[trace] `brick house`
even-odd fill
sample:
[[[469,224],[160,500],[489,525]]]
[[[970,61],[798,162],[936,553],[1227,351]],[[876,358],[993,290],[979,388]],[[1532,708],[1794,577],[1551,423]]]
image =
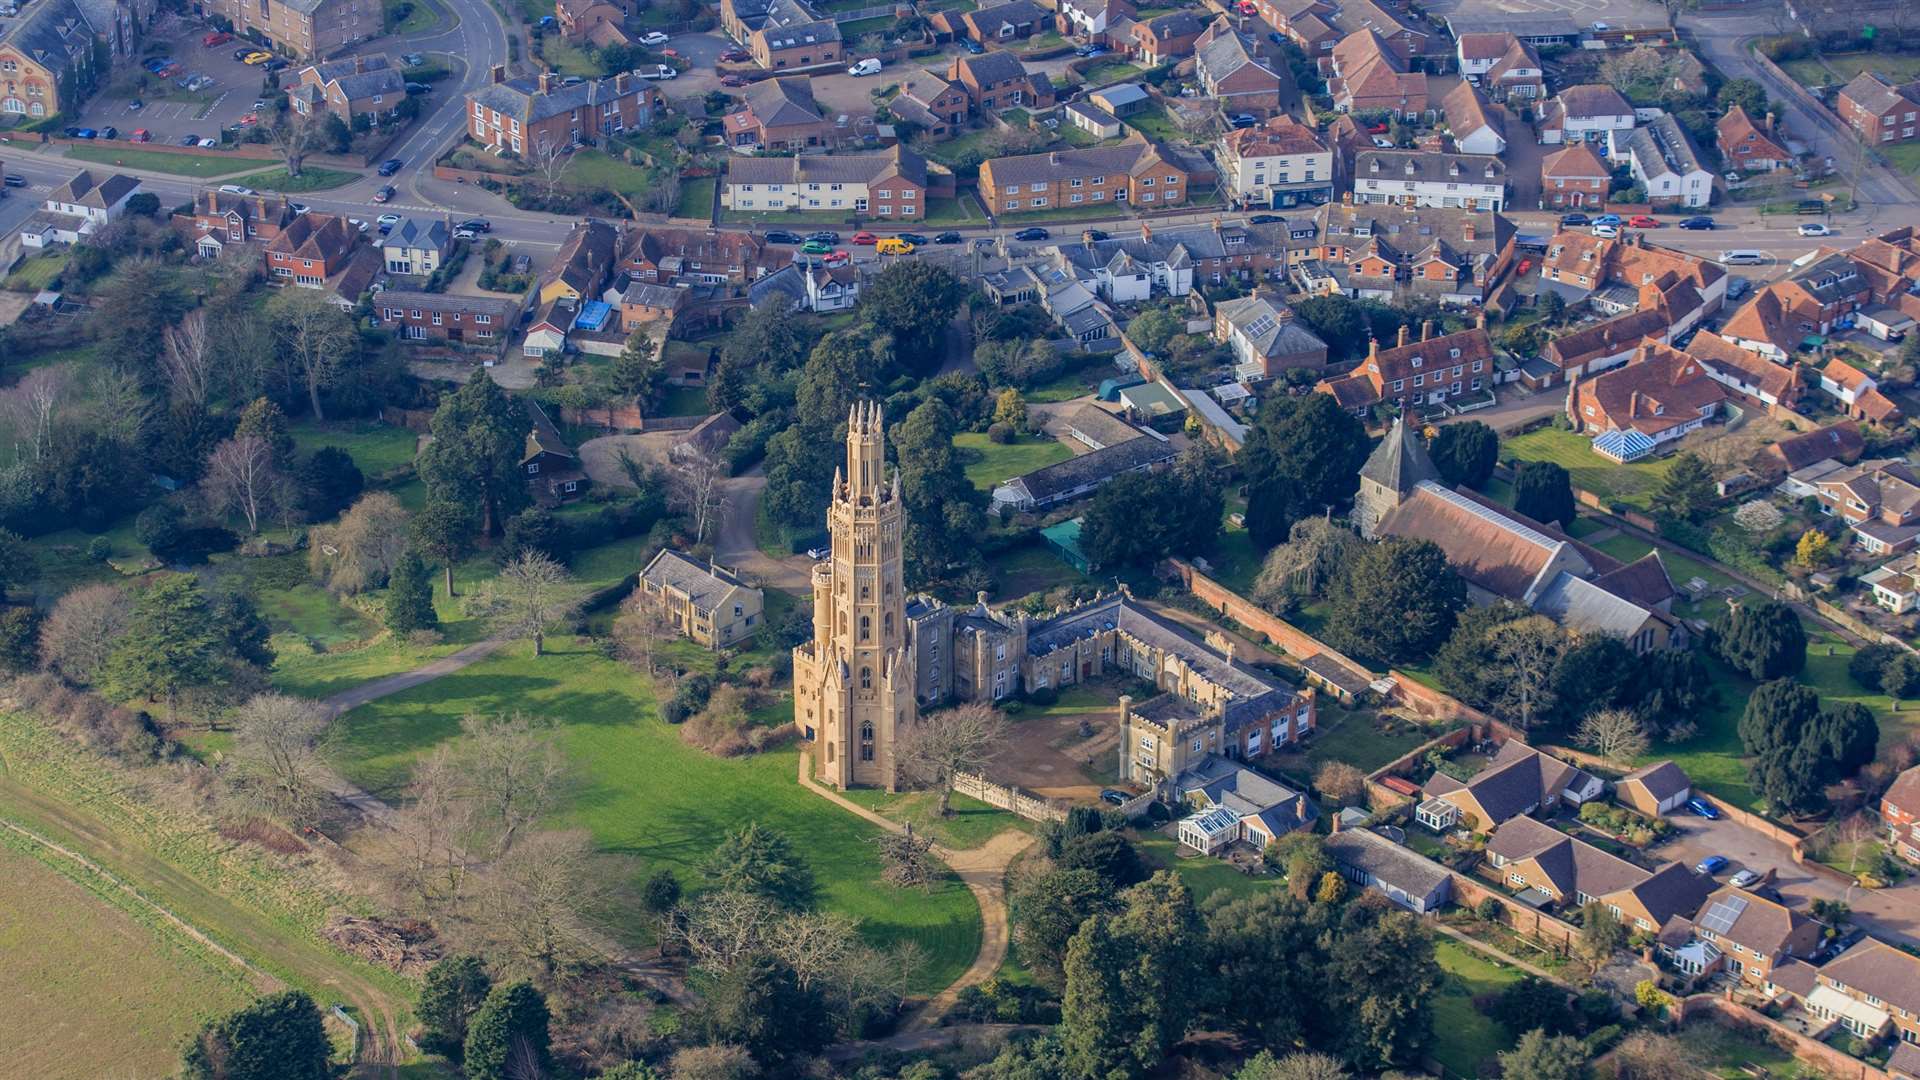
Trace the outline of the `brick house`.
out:
[[[0,23],[0,114],[35,119],[77,111],[80,102],[93,90],[97,76],[94,36],[90,25],[75,0],[39,0],[18,15]]]
[[[555,18],[563,35],[571,42],[589,44],[599,47],[630,44],[631,39],[624,29],[626,14],[622,7],[607,0],[555,0]]]
[[[301,69],[296,83],[288,89],[289,102],[295,112],[311,118],[330,113],[351,126],[357,116],[376,118],[392,116],[407,97],[404,77],[384,54],[361,55],[313,64]]]
[[[1423,21],[1403,16],[1403,7],[1396,2],[1392,9],[1372,0],[1345,0],[1334,14],[1333,25],[1349,34],[1365,32],[1377,35],[1400,62],[1410,68],[1417,61],[1425,61],[1428,70],[1443,71],[1451,57],[1451,49],[1436,45],[1435,36]]]
[[[1217,100],[1227,113],[1272,113],[1283,109],[1299,97],[1290,70],[1286,65],[1267,56],[1255,39],[1234,29],[1224,15],[1215,20],[1197,40],[1195,48],[1195,72],[1203,95]]]
[[[496,352],[504,349],[519,314],[520,304],[515,299],[389,289],[376,294],[373,312],[381,327],[392,332],[403,341],[442,343]]]
[[[1836,93],[1833,110],[1852,128],[1860,139],[1874,145],[1913,139],[1920,130],[1920,84],[1911,83],[1896,85],[1874,72],[1863,71]]]
[[[1500,871],[1507,885],[1524,890],[1535,890],[1563,909],[1576,909],[1593,902],[1608,908],[1628,927],[1650,935],[1674,917],[1693,915],[1711,888],[1711,879],[1693,874],[1677,863],[1668,863],[1658,871],[1648,871],[1530,817],[1517,815],[1498,827],[1486,849],[1489,864]]]
[[[1897,1044],[1920,1044],[1920,959],[1878,940],[1868,937],[1816,971],[1817,987],[1806,997],[1806,1010],[1823,1019],[1837,1020],[1849,1031],[1865,1040],[1889,1033]]]
[[[1604,790],[1601,781],[1577,767],[1540,752],[1515,738],[1504,741],[1487,767],[1465,782],[1438,771],[1421,788],[1427,800],[1416,809],[1417,820],[1428,828],[1446,829],[1458,826],[1477,832],[1498,832],[1516,820],[1538,813],[1555,814],[1562,805],[1576,806],[1599,796]]]
[[[382,5],[364,0],[292,0],[280,3],[264,3],[259,0],[201,0],[205,14],[222,16],[231,22],[236,34],[256,32],[268,39],[277,50],[296,57],[330,56],[354,43],[379,36],[384,30]]]
[[[239,195],[210,189],[196,191],[187,212],[173,215],[172,224],[199,256],[211,257],[219,255],[227,245],[249,241],[272,241],[296,216],[285,195]]]
[[[1122,43],[1128,50],[1151,66],[1192,55],[1197,41],[1206,26],[1192,11],[1178,11],[1132,24],[1128,40]]]
[[[1571,385],[1565,411],[1575,431],[1595,435],[1618,431],[1636,431],[1657,443],[1679,438],[1703,426],[1721,412],[1728,395],[1720,382],[1711,377],[1699,359],[1657,342],[1644,342],[1626,364]]]
[[[786,209],[844,215],[851,213],[917,221],[925,215],[929,173],[925,159],[903,147],[896,146],[880,153],[809,155],[791,158],[739,158],[730,163],[721,192],[722,205],[733,209],[757,211]]]
[[[1920,535],[1920,476],[1902,460],[1868,459],[1821,478],[1813,484],[1823,514],[1842,518],[1853,532],[1858,545],[1875,555],[1893,555],[1912,549]]]
[[[847,56],[838,25],[831,19],[823,19],[804,0],[720,0],[721,27],[728,35],[748,49],[756,63],[764,69],[773,71],[836,63]]]
[[[504,66],[493,67],[489,84],[468,93],[468,136],[482,145],[507,148],[522,154],[540,152],[543,146],[556,151],[586,139],[597,139],[642,126],[651,120],[659,100],[658,90],[625,72],[605,78],[563,86],[559,76],[551,72],[528,78],[506,79]]]
[[[1778,989],[1773,978],[1779,968],[1816,953],[1824,936],[1822,924],[1764,895],[1729,885],[1710,892],[1694,914],[1662,929],[1658,948],[1685,973],[1696,976],[1722,969],[1768,994]]]
[[[1332,23],[1335,7],[1321,0],[1255,0],[1261,19],[1298,45],[1310,57],[1321,57],[1329,53],[1345,34]]]
[[[1050,107],[1056,98],[1054,88],[1049,78],[1042,73],[1029,73],[1019,59],[1009,52],[995,50],[979,55],[961,54],[949,63],[947,82],[960,88],[969,98],[973,110],[980,113],[995,113],[1014,107],[1033,109]]]
[[[344,216],[310,211],[291,219],[268,244],[265,255],[266,271],[270,279],[316,288],[323,285],[327,279],[344,270],[360,246],[362,235]]]
[[[1494,353],[1491,340],[1482,326],[1434,337],[1430,320],[1423,325],[1421,340],[1413,341],[1403,325],[1397,345],[1383,350],[1377,340],[1370,340],[1368,355],[1354,371],[1340,377],[1322,380],[1314,389],[1331,394],[1344,408],[1361,413],[1382,402],[1404,410],[1442,403],[1451,397],[1476,395],[1493,383]]]
[[[833,141],[833,124],[823,116],[813,96],[810,79],[805,76],[787,76],[762,80],[751,85],[745,92],[743,107],[724,116],[724,128],[728,144],[734,146],[758,146],[770,152],[827,146]]]
[[[1514,261],[1518,233],[1511,220],[1501,214],[1463,209],[1345,201],[1324,206],[1317,212],[1318,244],[1306,247],[1303,260],[1293,267],[1294,278],[1309,294],[1343,293],[1356,299],[1392,300],[1418,297],[1457,307],[1482,304]]]
[[[1159,206],[1185,202],[1187,171],[1152,144],[1141,139],[1113,147],[1058,151],[990,159],[980,166],[979,187],[982,200],[995,213],[1009,214],[1107,201]]]
[[[964,124],[972,104],[972,99],[965,88],[929,73],[917,72],[902,82],[900,92],[888,105],[889,112],[898,119],[916,125],[936,139],[954,136]]]
[[[1330,61],[1322,64],[1332,69],[1327,88],[1336,109],[1343,112],[1385,111],[1396,117],[1421,118],[1433,112],[1425,73],[1410,71],[1405,63],[1375,31],[1368,29],[1348,35],[1332,48]]]
[[[1668,271],[1697,290],[1703,305],[1703,314],[1711,315],[1722,308],[1729,277],[1725,268],[1711,259],[1646,243],[1644,232],[1617,239],[1595,237],[1589,231],[1561,229],[1551,236],[1541,267],[1542,278],[1559,286],[1569,302],[1609,285],[1621,285],[1637,292],[1644,283],[1661,279]]]
[[[1583,139],[1550,153],[1541,162],[1541,209],[1574,210],[1604,207],[1612,172]]]
[[[1229,196],[1237,206],[1290,207],[1303,202],[1322,204],[1331,198],[1334,175],[1333,154],[1314,130],[1283,113],[1259,126],[1229,130],[1216,143],[1216,160],[1225,179]]]
[[[1795,157],[1786,147],[1784,137],[1777,128],[1774,114],[1770,112],[1757,124],[1742,106],[1735,105],[1717,123],[1717,145],[1725,164],[1745,172],[1768,172],[1791,166]]]
[[[1920,828],[1916,828],[1916,823],[1920,823],[1920,765],[1906,769],[1901,773],[1883,796],[1880,803],[1881,821],[1889,842],[1896,854],[1910,862],[1920,863]]]
[[[1014,0],[1010,2],[960,13],[955,31],[981,44],[989,44],[1027,38],[1050,27],[1054,21],[1052,13],[1029,0]]]
[[[749,232],[737,230],[689,229],[640,226],[626,236],[617,269],[634,281],[664,285],[748,284],[788,263],[791,257],[782,249],[769,249]]]
[[[1578,140],[1598,141],[1605,139],[1610,132],[1631,130],[1636,124],[1635,109],[1614,87],[1602,84],[1579,84],[1564,88],[1549,104],[1542,119],[1539,136],[1541,143],[1556,144]]]

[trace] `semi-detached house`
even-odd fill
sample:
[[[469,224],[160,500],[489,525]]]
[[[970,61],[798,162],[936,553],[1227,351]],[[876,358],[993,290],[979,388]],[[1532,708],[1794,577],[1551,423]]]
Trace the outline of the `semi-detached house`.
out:
[[[722,206],[742,211],[793,210],[844,215],[854,213],[890,218],[918,219],[924,216],[928,182],[927,161],[911,151],[897,146],[883,152],[785,158],[744,158],[730,162],[722,192]]]
[[[991,212],[1014,213],[1105,202],[1130,202],[1139,206],[1180,204],[1185,201],[1187,173],[1154,145],[1144,141],[1130,141],[1118,146],[994,158],[982,164],[979,176],[980,193]]]
[[[1893,84],[1875,72],[1863,71],[1838,92],[1835,98],[1835,111],[1852,127],[1859,138],[1871,145],[1914,139],[1920,127],[1920,83]]]
[[[468,94],[468,135],[478,143],[523,154],[559,151],[586,138],[601,138],[644,125],[651,120],[658,102],[658,90],[625,72],[605,78],[565,85],[556,73],[542,73],[538,77],[506,79],[504,66],[494,66],[488,84]]]

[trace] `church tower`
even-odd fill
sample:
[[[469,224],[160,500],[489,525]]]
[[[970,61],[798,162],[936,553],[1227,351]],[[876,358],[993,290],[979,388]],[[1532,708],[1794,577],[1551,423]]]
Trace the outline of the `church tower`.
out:
[[[1360,534],[1368,540],[1378,539],[1378,526],[1386,514],[1399,505],[1418,483],[1427,480],[1440,482],[1440,475],[1424,447],[1418,429],[1408,427],[1403,416],[1395,419],[1391,429],[1379,445],[1375,447],[1361,470],[1359,489],[1355,497],[1351,517]]]
[[[917,720],[913,655],[908,647],[902,567],[903,517],[898,472],[888,475],[885,464],[883,420],[878,403],[857,403],[848,422],[846,470],[836,470],[828,516],[831,554],[812,569],[813,639],[794,648],[795,721],[803,735],[814,741],[817,778],[836,787],[869,786],[897,787],[895,740],[900,731]]]

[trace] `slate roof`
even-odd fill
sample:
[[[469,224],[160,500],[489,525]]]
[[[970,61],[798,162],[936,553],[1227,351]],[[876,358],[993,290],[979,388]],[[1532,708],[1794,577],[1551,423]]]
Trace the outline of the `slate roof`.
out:
[[[1651,614],[1646,608],[1595,583],[1563,571],[1557,574],[1539,594],[1533,605],[1534,610],[1579,633],[1603,633],[1619,638],[1630,638],[1644,628]]]
[[[1418,429],[1407,426],[1402,416],[1397,415],[1389,432],[1372,451],[1361,469],[1360,476],[1398,494],[1406,494],[1423,481],[1441,482],[1441,476],[1423,445]]]
[[[1340,865],[1362,871],[1415,897],[1427,897],[1451,878],[1446,868],[1368,829],[1343,829],[1327,837],[1325,843],[1326,852]]]
[[[1653,918],[1654,926],[1659,927],[1677,917],[1688,917],[1698,912],[1706,898],[1715,889],[1712,877],[1699,874],[1679,862],[1668,862],[1639,884],[1628,887],[1627,892],[1639,900]]]
[[[1562,116],[1566,118],[1589,119],[1604,116],[1630,116],[1634,114],[1634,109],[1624,96],[1612,87],[1602,84],[1580,84],[1564,88],[1555,99]]]
[[[46,201],[78,205],[94,209],[104,210],[119,202],[139,187],[140,180],[121,174],[112,174],[99,181],[87,168],[81,171],[51,192]]]
[[[1204,30],[1205,25],[1197,15],[1191,11],[1182,10],[1150,19],[1139,24],[1158,41],[1164,42],[1172,38],[1196,36]]]
[[[413,217],[406,217],[392,228],[381,242],[383,247],[395,247],[415,249],[429,249],[445,251],[450,237],[450,232],[446,219],[432,219],[424,221]]]
[[[566,442],[543,408],[536,402],[527,400],[527,415],[530,427],[524,445],[523,464],[542,454],[551,454],[562,457],[577,459],[576,453]]]
[[[1353,170],[1354,176],[1420,182],[1455,182],[1481,184],[1505,184],[1506,164],[1497,156],[1375,149],[1356,154]]]
[[[775,51],[806,46],[825,42],[842,40],[838,24],[829,19],[775,25],[771,23],[761,26],[757,31],[766,41],[769,49]]]
[[[745,105],[760,123],[767,126],[787,126],[822,122],[823,118],[812,92],[810,79],[804,76],[790,76],[767,79],[751,84],[745,96]]]
[[[898,176],[922,187],[927,183],[927,160],[904,147],[896,146],[880,152],[824,155],[805,155],[796,157],[738,158],[729,163],[727,177],[728,184],[743,183],[792,184],[807,182],[848,182],[874,184]]]
[[[1113,446],[1130,440],[1146,437],[1144,432],[1110,411],[1088,401],[1068,417],[1069,427],[1103,446]]]
[[[641,572],[639,580],[686,593],[697,610],[710,611],[735,589],[748,588],[734,574],[725,568],[695,559],[678,551],[662,548]]]
[[[1119,173],[1132,174],[1162,159],[1156,147],[1147,142],[1128,142],[1115,146],[1064,150],[994,158],[981,165],[982,174],[990,176],[995,185],[1051,181],[1064,177],[1108,176]]]
[[[507,298],[438,293],[388,288],[377,294],[374,307],[379,308],[388,307],[439,311],[449,313],[457,312],[468,315],[481,314],[492,316],[496,323],[502,323],[517,311],[518,305],[515,301]]]
[[[1767,452],[1784,464],[1788,471],[1792,472],[1824,460],[1855,458],[1864,451],[1864,441],[1856,423],[1849,420],[1791,437],[1769,447]]]
[[[485,85],[469,94],[469,99],[504,115],[520,119],[524,126],[579,108],[596,108],[624,98],[647,93],[647,83],[633,78],[625,94],[616,92],[614,76],[601,79],[554,87],[549,93],[540,93],[537,78],[525,77]]]
[[[1641,167],[1652,176],[1659,176],[1666,170],[1681,175],[1699,171],[1708,171],[1698,150],[1694,147],[1690,138],[1670,114],[1664,114],[1628,133],[1625,142],[1626,150],[1641,162]]]
[[[1631,783],[1641,785],[1658,803],[1690,789],[1691,782],[1684,770],[1671,760],[1667,760],[1646,765],[1627,774],[1617,782],[1617,786]]]
[[[995,49],[979,55],[965,54],[956,59],[961,69],[971,76],[975,83],[984,87],[996,84],[1025,78],[1027,74],[1024,64],[1009,51]]]
[[[1264,358],[1291,356],[1327,349],[1327,344],[1294,317],[1291,309],[1257,293],[1247,297],[1221,302],[1215,310],[1231,324],[1246,333],[1256,353]],[[1261,327],[1258,333],[1251,332],[1255,326]]]
[[[1605,572],[1593,579],[1594,584],[1622,598],[1650,609],[1657,609],[1674,599],[1678,593],[1658,551],[1654,550],[1628,564]]]
[[[384,54],[370,54],[357,57],[348,57],[316,64],[309,68],[323,85],[334,84],[348,99],[358,99],[387,94],[405,95],[405,78]],[[302,71],[301,81],[306,82],[306,71]],[[365,70],[356,70],[356,60]]]
[[[33,0],[19,15],[0,21],[0,44],[9,44],[37,63],[59,73],[82,54],[82,50],[92,48],[94,30],[80,7],[71,0]]]
[[[797,264],[789,265],[756,280],[749,286],[750,305],[755,308],[779,302],[789,307],[803,305],[807,302],[806,284]]]
[[[1094,482],[1106,480],[1132,470],[1170,460],[1177,455],[1171,445],[1158,439],[1143,438],[1126,441],[1047,465],[1009,481],[1023,488],[1035,501],[1044,502],[1062,493]]]
[[[1222,80],[1250,65],[1255,66],[1278,81],[1279,77],[1276,67],[1256,54],[1252,41],[1241,33],[1228,29],[1211,39],[1196,52],[1196,68],[1214,81]]]
[[[1318,819],[1318,811],[1312,802],[1287,786],[1217,755],[1211,755],[1179,776],[1177,785],[1183,798],[1195,793],[1203,794],[1212,805],[1225,807],[1242,817],[1258,817],[1274,837],[1284,835]]]

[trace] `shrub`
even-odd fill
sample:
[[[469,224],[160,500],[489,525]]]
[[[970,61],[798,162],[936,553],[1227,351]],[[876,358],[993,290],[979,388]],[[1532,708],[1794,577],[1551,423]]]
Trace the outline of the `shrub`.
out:
[[[92,538],[84,551],[88,559],[97,563],[105,562],[112,556],[112,544],[103,536]]]
[[[1058,691],[1049,685],[1032,689],[1027,695],[1027,700],[1032,704],[1038,707],[1048,707],[1058,702]]]
[[[1886,644],[1870,644],[1859,648],[1848,660],[1848,671],[1851,678],[1866,690],[1878,691],[1883,688],[1883,674],[1889,660],[1901,650]]]
[[[1013,442],[1015,437],[1015,432],[1011,424],[1004,422],[995,422],[989,426],[987,433],[989,440],[996,444],[1009,444]]]

